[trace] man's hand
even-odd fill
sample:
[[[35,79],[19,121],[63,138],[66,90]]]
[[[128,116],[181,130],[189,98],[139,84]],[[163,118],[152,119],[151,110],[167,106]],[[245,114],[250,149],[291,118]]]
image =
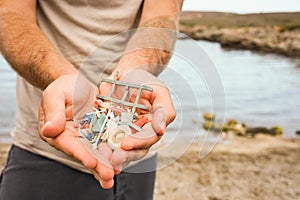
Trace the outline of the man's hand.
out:
[[[63,75],[52,83],[44,90],[41,103],[39,109],[39,131],[41,138],[52,146],[79,161],[92,172],[94,176],[100,183],[103,188],[111,188],[113,185],[114,170],[109,161],[112,154],[112,152],[107,145],[100,144],[98,149],[97,156],[93,156],[91,149],[87,148],[83,141],[79,138],[75,123],[72,119],[79,119],[88,111],[93,107],[93,103],[99,91],[97,87],[81,76],[77,75]]]
[[[123,166],[127,164],[132,161],[140,159],[146,155],[150,147],[158,141],[164,133],[167,125],[174,120],[176,115],[170,95],[168,88],[160,81],[156,77],[144,70],[139,69],[135,69],[128,72],[121,77],[120,81],[129,82],[149,86],[153,88],[153,92],[143,91],[141,95],[139,103],[148,106],[148,110],[143,110],[139,109],[136,111],[140,114],[151,114],[152,121],[147,124],[143,127],[142,131],[126,137],[122,142],[120,149],[116,149],[113,153],[111,160],[112,164],[116,170],[122,170]],[[100,93],[105,95],[109,92],[111,85],[106,83],[102,83],[100,87]],[[128,95],[129,97],[127,100],[134,102],[137,92],[136,90],[131,90]],[[116,93],[114,94],[118,97],[122,97],[124,88],[116,88]],[[113,79],[114,75],[113,73],[109,79]]]

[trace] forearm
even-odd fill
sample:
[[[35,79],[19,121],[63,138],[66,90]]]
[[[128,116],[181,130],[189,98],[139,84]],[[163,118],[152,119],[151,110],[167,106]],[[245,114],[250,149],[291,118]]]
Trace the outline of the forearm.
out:
[[[181,4],[174,0],[169,0],[168,3],[170,4],[163,5],[159,4],[161,10],[155,10],[155,5],[144,5],[142,16],[140,22],[139,27],[135,33],[128,42],[126,50],[119,63],[116,70],[121,71],[120,76],[121,76],[128,71],[135,68],[141,68],[146,70],[156,76],[165,68],[168,63],[172,53],[175,42],[177,38],[178,18],[180,12]],[[149,4],[153,3],[153,0],[149,2],[148,0]]]
[[[15,71],[33,85],[42,89],[45,89],[49,84],[60,76],[65,74],[76,73],[76,69],[61,55],[57,51],[40,29],[36,23],[26,19],[26,17],[16,11],[7,9],[0,9],[0,17],[1,21],[0,26],[0,50],[5,58]]]

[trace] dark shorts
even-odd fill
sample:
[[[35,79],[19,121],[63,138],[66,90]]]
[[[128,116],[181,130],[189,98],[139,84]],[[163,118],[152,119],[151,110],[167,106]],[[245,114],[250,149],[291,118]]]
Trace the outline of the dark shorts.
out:
[[[57,162],[24,150],[16,146],[13,145],[9,153],[7,164],[1,175],[0,184],[0,200],[128,200],[145,200],[152,199],[153,195],[155,176],[155,171],[144,173],[133,173],[123,172],[115,177],[115,186],[111,189],[102,189],[99,184],[92,175],[84,173],[66,166]],[[156,156],[155,156],[131,168],[133,171],[137,171],[133,168],[154,168],[157,160]]]

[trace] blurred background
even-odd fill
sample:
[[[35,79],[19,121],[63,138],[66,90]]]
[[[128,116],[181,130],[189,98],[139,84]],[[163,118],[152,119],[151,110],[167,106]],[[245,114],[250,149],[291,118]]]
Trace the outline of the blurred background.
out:
[[[197,73],[191,64],[178,55],[174,55],[167,70],[159,76],[171,89],[173,100],[179,116],[168,129],[168,135],[179,142],[187,138],[189,142],[185,145],[177,146],[173,144],[172,149],[163,150],[159,162],[160,170],[158,175],[154,198],[158,199],[300,199],[299,186],[300,182],[300,144],[299,139],[300,127],[300,0],[185,0],[182,13],[180,17],[180,30],[181,34],[176,44],[175,51],[180,53],[182,49],[198,61],[203,61],[203,67],[216,69],[215,78],[222,80],[222,89],[226,100],[221,102],[224,107],[213,105],[211,90],[204,77]],[[9,135],[14,126],[14,115],[16,102],[15,91],[15,74],[0,54],[0,144],[11,143]],[[204,146],[193,146],[186,152],[191,140],[201,134],[208,141],[206,129],[217,134],[226,128],[225,138],[212,154],[203,160],[199,159],[199,148],[203,150]],[[282,135],[281,139],[260,137],[252,138],[255,134],[263,132],[269,135]],[[252,137],[239,137],[229,142],[225,139],[233,135]],[[8,148],[0,152],[5,157]],[[1,166],[5,164],[5,159],[1,159]],[[186,155],[177,160],[185,151]],[[212,148],[215,141],[207,148]],[[213,136],[218,139],[218,135]]]
[[[175,137],[184,142],[184,136],[194,136],[194,143],[190,146],[186,144],[184,150],[173,144],[164,150],[160,151],[159,164],[163,168],[158,171],[155,195],[156,199],[207,199],[211,200],[232,199],[300,199],[299,185],[300,181],[300,168],[299,164],[300,150],[300,37],[300,1],[293,0],[185,0],[180,20],[180,32],[187,34],[181,36],[177,43],[175,50],[180,51],[183,47],[190,46],[187,50],[191,55],[198,54],[199,59],[206,63],[199,68],[215,68],[219,74],[214,74],[216,79],[221,78],[224,89],[225,99],[225,114],[222,106],[215,106],[212,100],[219,101],[218,97],[212,98],[213,93],[206,84],[205,77],[197,75],[191,68],[191,64],[183,61],[175,55],[172,59],[169,66],[194,89],[195,98],[179,78],[176,83],[168,80],[168,74],[164,72],[161,76],[177,92],[175,104],[178,113],[182,113],[187,110],[186,114],[180,115],[170,127],[169,132],[170,138],[179,128],[184,127]],[[207,57],[213,62],[207,65]],[[202,53],[203,49],[207,56]],[[198,104],[194,103],[194,98]]]
[[[244,0],[240,1],[228,0],[221,1],[215,0],[185,0],[180,20],[180,31],[188,36],[180,39],[178,43],[188,43],[192,38],[205,51],[215,66],[206,67],[216,67],[223,82],[225,94],[225,121],[231,120],[245,125],[254,132],[257,127],[260,131],[281,130],[283,137],[296,137],[299,130],[300,116],[300,33],[300,4],[298,0],[278,1],[266,0],[262,1],[256,0]],[[207,98],[207,94],[205,90],[196,92],[201,99],[199,102],[200,112],[211,111],[212,106]],[[222,120],[221,110],[216,109],[214,112],[216,120]],[[192,53],[200,50],[191,47],[189,51]],[[203,122],[200,117],[188,121],[198,121]],[[176,65],[175,62],[171,62],[170,66]],[[177,60],[175,55],[172,61]],[[199,88],[194,83],[194,87]]]

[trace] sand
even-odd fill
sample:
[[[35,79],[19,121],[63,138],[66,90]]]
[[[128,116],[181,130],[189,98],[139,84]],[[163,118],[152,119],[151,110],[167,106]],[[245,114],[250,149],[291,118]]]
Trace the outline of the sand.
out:
[[[251,199],[300,199],[300,140],[285,139],[269,136],[259,135],[254,138],[243,138],[237,137],[230,140],[230,144],[217,144],[213,151],[209,155],[203,159],[199,159],[199,145],[193,144],[189,150],[179,159],[171,165],[163,169],[158,171],[155,192],[155,200],[169,199],[172,200],[193,199],[197,200],[240,199],[246,200]],[[162,162],[170,156],[160,155],[159,162]]]
[[[7,157],[8,152],[11,145],[9,144],[0,144],[0,172],[2,171],[5,165]]]
[[[154,196],[156,200],[196,200],[241,199],[245,200],[250,199],[300,199],[300,139],[285,139],[278,137],[259,135],[254,138],[244,138],[238,137],[232,138],[229,142],[217,144],[213,151],[209,155],[202,159],[199,158],[199,144],[195,143],[177,160],[165,168],[158,170]],[[0,153],[0,171],[2,170],[6,160],[6,156],[10,145],[1,144]],[[169,153],[159,155],[159,162],[163,163],[171,159],[173,155]]]

